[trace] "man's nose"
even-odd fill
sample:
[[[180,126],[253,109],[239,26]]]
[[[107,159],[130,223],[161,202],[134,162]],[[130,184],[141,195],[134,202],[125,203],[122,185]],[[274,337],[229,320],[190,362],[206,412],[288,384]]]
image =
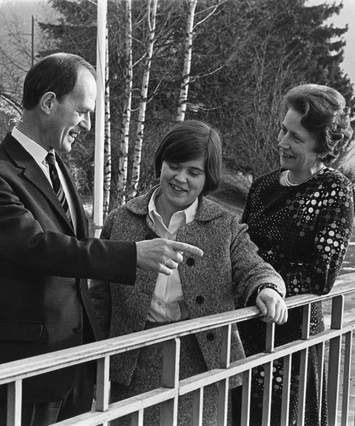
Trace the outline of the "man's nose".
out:
[[[86,113],[85,113],[83,118],[81,122],[80,121],[80,126],[86,130],[87,131],[89,131],[91,128],[91,120],[90,113],[88,112]]]

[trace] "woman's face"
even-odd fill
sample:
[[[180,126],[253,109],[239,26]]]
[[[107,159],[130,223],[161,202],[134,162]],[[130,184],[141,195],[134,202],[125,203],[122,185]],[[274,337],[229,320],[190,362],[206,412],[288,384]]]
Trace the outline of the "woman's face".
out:
[[[201,157],[197,159],[179,163],[176,163],[168,161],[163,161],[160,177],[161,196],[161,200],[166,206],[170,210],[175,212],[186,208],[191,205],[202,192],[206,181],[205,170],[205,157]]]
[[[280,159],[280,163],[281,167],[292,171],[297,174],[308,174],[315,165],[320,161],[319,156],[315,151],[317,144],[316,137],[301,125],[301,114],[292,108],[289,108],[281,125],[281,128],[278,137],[278,144]]]

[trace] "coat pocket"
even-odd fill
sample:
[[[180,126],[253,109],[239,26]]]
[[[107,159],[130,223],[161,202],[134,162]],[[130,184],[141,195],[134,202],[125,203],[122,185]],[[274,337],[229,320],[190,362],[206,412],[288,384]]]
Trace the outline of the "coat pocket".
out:
[[[13,341],[32,342],[40,340],[43,335],[45,328],[44,324],[40,323],[30,322],[8,322],[0,321],[0,341]]]

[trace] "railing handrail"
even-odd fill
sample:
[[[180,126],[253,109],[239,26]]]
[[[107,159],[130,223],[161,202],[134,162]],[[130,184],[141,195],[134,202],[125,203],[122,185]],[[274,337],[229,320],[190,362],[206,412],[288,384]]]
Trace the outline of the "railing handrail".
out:
[[[141,347],[162,342],[186,335],[224,326],[231,323],[243,321],[261,316],[259,310],[255,307],[249,307],[198,318],[183,321],[163,326],[158,328],[146,330],[74,347],[28,358],[10,362],[0,364],[0,385],[20,380],[36,375],[82,363],[95,360]],[[304,294],[287,298],[286,303],[289,309],[315,302],[328,300],[334,297],[355,292],[354,282],[355,274],[345,274],[338,279],[336,284],[330,293],[324,295]]]

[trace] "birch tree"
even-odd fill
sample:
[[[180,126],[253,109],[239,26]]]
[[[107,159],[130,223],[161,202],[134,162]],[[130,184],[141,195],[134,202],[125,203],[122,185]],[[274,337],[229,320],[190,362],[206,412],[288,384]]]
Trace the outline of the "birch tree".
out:
[[[105,219],[109,211],[110,197],[112,168],[111,157],[111,129],[110,98],[109,75],[109,54],[108,31],[108,27],[106,24],[106,29],[105,42],[106,46],[105,51],[105,123],[104,158],[104,183],[103,206],[103,215]]]
[[[188,0],[188,5],[189,7],[187,21],[186,32],[185,47],[184,62],[182,80],[180,91],[176,121],[184,121],[185,117],[189,87],[190,77],[191,63],[192,53],[193,31],[195,11],[197,3],[197,0]]]
[[[125,73],[124,102],[122,124],[122,131],[120,145],[120,151],[118,175],[117,198],[119,203],[125,204],[126,200],[127,175],[128,171],[128,159],[129,135],[131,116],[132,94],[133,76],[132,53],[132,17],[131,0],[125,0],[125,60],[126,64]]]
[[[156,16],[158,0],[147,0],[147,22],[149,34],[147,43],[146,52],[140,97],[140,101],[138,113],[138,119],[132,166],[132,175],[130,189],[130,198],[136,197],[140,176],[140,172],[143,140],[145,121],[150,72],[153,52],[155,39],[156,20]]]

